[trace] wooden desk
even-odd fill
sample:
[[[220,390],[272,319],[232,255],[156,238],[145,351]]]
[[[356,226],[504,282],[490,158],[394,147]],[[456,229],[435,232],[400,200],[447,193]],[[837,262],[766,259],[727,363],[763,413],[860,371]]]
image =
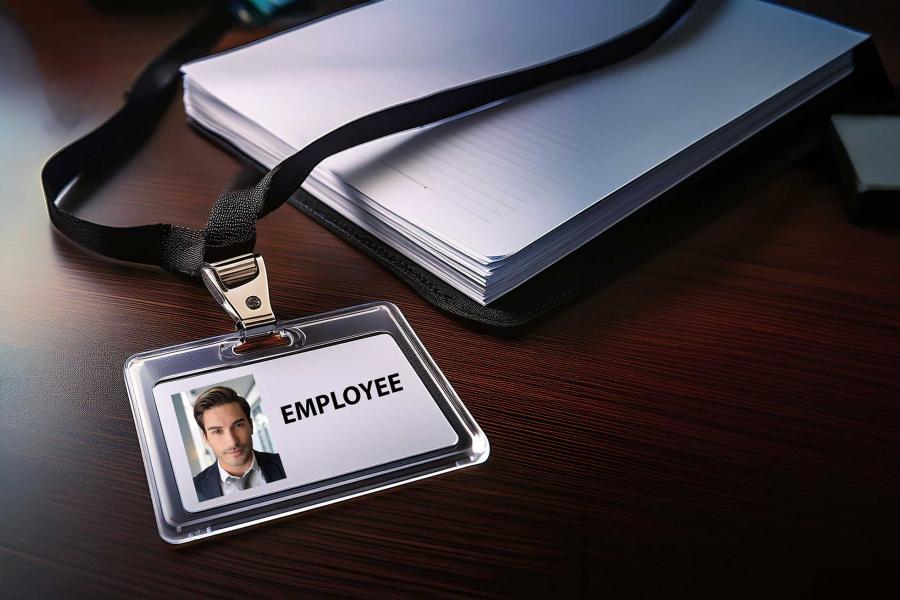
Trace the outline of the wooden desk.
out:
[[[285,319],[382,298],[398,304],[492,441],[493,453],[487,464],[182,550],[169,547],[158,538],[121,370],[124,359],[133,353],[224,332],[232,326],[200,284],[153,269],[113,263],[84,252],[56,234],[47,220],[39,184],[40,166],[55,149],[92,128],[116,108],[133,73],[196,16],[189,10],[169,14],[99,13],[80,2],[37,3],[20,0],[0,12],[0,204],[0,594],[18,596],[80,595],[373,596],[684,596],[702,589],[720,596],[868,596],[884,581],[895,591],[900,560],[900,270],[898,229],[863,229],[848,224],[840,206],[835,175],[824,153],[804,160],[719,217],[605,286],[555,311],[522,332],[498,335],[467,326],[437,311],[372,262],[288,206],[261,223],[258,247],[269,264],[274,306]],[[199,227],[212,201],[240,170],[237,162],[187,128],[178,100],[145,150],[102,187],[80,214],[115,225],[171,220]],[[893,2],[808,1],[792,4],[873,33],[894,82],[900,81],[900,5]],[[231,34],[228,45],[248,40],[261,32]]]

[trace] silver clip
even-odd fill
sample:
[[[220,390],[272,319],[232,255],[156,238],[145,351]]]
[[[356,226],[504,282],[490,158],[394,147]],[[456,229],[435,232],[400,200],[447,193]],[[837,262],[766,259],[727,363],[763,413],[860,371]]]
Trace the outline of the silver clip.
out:
[[[251,253],[225,260],[201,265],[201,276],[206,286],[214,298],[235,321],[244,338],[270,334],[276,330],[276,320],[270,304],[268,284],[264,259],[258,254]]]

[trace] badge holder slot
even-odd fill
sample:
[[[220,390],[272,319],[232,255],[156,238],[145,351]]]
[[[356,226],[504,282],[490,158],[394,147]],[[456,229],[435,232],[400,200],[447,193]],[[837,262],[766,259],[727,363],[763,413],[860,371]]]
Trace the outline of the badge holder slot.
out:
[[[391,303],[373,303],[304,318],[271,324],[270,332],[248,337],[246,329],[226,335],[136,355],[126,362],[125,375],[160,536],[171,544],[183,544],[309,510],[483,462],[490,455],[487,438],[422,345],[400,311]],[[188,466],[188,454],[181,438],[195,425],[191,414],[177,421],[170,391],[187,390],[252,373],[260,383],[260,405],[272,427],[272,433],[289,479],[299,473],[303,476],[246,494],[201,501],[190,480],[196,475]],[[367,414],[357,434],[333,429],[345,445],[369,444],[376,450],[419,435],[419,426],[404,412],[382,420],[374,407],[390,408],[389,403],[404,396],[373,397],[372,402],[336,409],[331,402],[322,414],[291,425],[282,424],[281,407],[300,401],[331,389],[340,392],[344,385],[364,382],[363,375],[344,381],[344,376],[361,367],[350,360],[363,363],[384,360],[379,351],[353,354],[352,349],[375,344],[394,349],[394,366],[375,376],[401,372],[404,394],[421,385],[416,406],[431,411],[431,423],[446,421],[448,436],[415,452],[391,454],[382,462],[344,471],[323,472],[321,478],[308,476],[292,463],[291,448],[351,416]],[[333,386],[312,386],[307,382],[316,360],[330,355],[337,356]],[[340,439],[312,448],[313,463],[330,458]],[[368,386],[389,392],[390,383],[386,379]],[[285,343],[268,346],[271,334],[282,337]],[[234,351],[249,343],[256,344],[249,353]]]

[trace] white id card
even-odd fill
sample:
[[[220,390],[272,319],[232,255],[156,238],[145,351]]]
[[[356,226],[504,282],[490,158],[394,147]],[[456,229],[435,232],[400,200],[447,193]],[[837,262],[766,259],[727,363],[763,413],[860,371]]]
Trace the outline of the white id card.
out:
[[[234,352],[242,343],[237,333],[132,356],[125,364],[125,375],[160,534],[166,542],[182,544],[482,462],[489,456],[489,442],[394,305],[377,303],[278,324],[286,344],[245,353]]]

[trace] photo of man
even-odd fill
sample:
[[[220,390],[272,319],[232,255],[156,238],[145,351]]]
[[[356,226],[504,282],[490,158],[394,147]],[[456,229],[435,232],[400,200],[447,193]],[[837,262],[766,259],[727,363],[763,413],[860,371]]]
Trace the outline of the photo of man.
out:
[[[204,442],[214,455],[216,460],[193,478],[199,501],[230,495],[236,492],[261,486],[286,477],[279,453],[254,450],[253,443],[254,424],[249,403],[232,388],[220,385],[208,389],[198,396],[193,406],[194,418],[201,431]]]

